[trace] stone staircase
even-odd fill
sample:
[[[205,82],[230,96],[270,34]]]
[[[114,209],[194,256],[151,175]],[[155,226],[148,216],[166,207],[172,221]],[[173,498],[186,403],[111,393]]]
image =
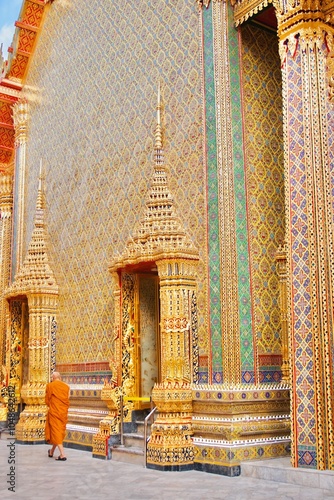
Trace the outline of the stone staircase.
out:
[[[110,456],[111,460],[139,465],[145,468],[145,457],[144,422],[145,418],[149,411],[147,412],[133,412],[135,413],[133,422],[129,423],[124,423],[123,444],[110,444]],[[149,422],[147,434],[149,438],[151,425]]]

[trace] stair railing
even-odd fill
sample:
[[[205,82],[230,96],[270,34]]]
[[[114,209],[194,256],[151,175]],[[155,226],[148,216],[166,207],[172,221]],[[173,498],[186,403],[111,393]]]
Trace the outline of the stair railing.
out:
[[[157,408],[158,407],[154,407],[146,417],[144,421],[144,459],[145,469],[147,466],[147,453],[148,435],[147,437],[148,432],[147,431],[148,427],[148,423],[153,417],[154,419],[154,413],[156,412]]]

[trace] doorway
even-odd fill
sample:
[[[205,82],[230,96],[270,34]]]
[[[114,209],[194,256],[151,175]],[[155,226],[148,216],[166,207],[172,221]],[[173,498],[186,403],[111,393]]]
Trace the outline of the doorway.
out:
[[[138,362],[137,367],[138,393],[139,397],[150,398],[154,384],[160,381],[160,331],[159,326],[160,318],[159,295],[158,276],[150,274],[138,274],[136,281],[136,293],[138,337],[137,346],[137,358]]]
[[[161,380],[160,332],[159,278],[157,272],[148,272],[143,269],[136,272],[122,272],[122,383],[126,396],[133,404],[132,409],[138,410],[150,407],[150,400],[154,384]]]

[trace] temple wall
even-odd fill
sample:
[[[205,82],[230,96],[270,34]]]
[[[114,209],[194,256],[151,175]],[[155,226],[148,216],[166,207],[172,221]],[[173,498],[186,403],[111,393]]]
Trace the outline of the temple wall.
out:
[[[71,383],[101,382],[108,371],[113,318],[112,281],[107,268],[113,252],[121,252],[142,211],[152,172],[153,147],[157,90],[159,79],[162,86],[165,158],[170,170],[170,186],[178,212],[186,230],[199,250],[201,260],[198,289],[200,354],[208,356],[208,341],[205,320],[207,313],[206,248],[206,208],[204,186],[202,119],[202,103],[200,83],[200,40],[198,34],[198,13],[193,1],[162,2],[157,10],[154,2],[144,2],[116,0],[111,4],[108,0],[79,1],[69,3],[55,2],[48,14],[29,73],[24,92],[30,103],[31,117],[28,138],[27,158],[28,170],[25,246],[29,243],[33,226],[33,216],[37,190],[38,170],[42,159],[46,182],[47,219],[53,268],[59,287],[59,300],[57,342],[57,364]]]
[[[278,278],[275,259],[276,250],[284,241],[284,225],[283,134],[281,72],[276,33],[269,32],[252,25],[246,25],[241,28],[244,131],[245,171],[248,211],[247,215],[250,255],[251,295],[254,335],[258,359],[259,381],[276,382],[280,377],[281,353],[281,341]]]
[[[284,237],[283,131],[282,120],[281,72],[276,34],[249,23],[237,30],[234,25],[233,11],[230,5],[223,2],[212,2],[202,13],[205,106],[206,148],[208,207],[208,246],[210,309],[209,325],[212,356],[210,360],[209,379],[213,384],[268,382],[279,381],[281,376],[281,341],[278,281],[275,254]]]

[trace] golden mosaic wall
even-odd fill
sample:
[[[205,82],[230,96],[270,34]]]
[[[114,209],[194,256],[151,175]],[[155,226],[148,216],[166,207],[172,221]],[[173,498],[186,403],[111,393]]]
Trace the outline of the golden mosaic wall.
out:
[[[278,278],[276,270],[275,254],[284,237],[284,195],[283,172],[283,147],[281,73],[276,34],[246,24],[242,29],[242,47],[244,116],[246,165],[246,180],[248,196],[248,220],[252,275],[252,303],[258,354],[272,353],[281,354],[280,326],[280,316],[278,296]],[[268,366],[273,361],[268,360]]]
[[[31,120],[27,150],[28,172],[25,245],[27,246],[32,232],[40,159],[42,158],[46,176],[47,223],[51,241],[50,252],[57,281],[60,288],[57,342],[57,363],[66,364],[108,360],[113,317],[112,281],[107,269],[114,252],[121,252],[143,210],[145,198],[153,171],[153,147],[158,81],[162,84],[164,126],[166,133],[164,140],[166,163],[170,169],[170,187],[179,214],[186,230],[199,250],[201,259],[198,298],[201,355],[208,354],[204,319],[207,313],[207,285],[205,281],[206,249],[202,121],[200,77],[200,40],[198,34],[198,12],[193,0],[183,0],[160,2],[145,0],[113,0],[77,0],[73,2],[54,2],[49,11],[30,70],[25,92],[31,104]]]

